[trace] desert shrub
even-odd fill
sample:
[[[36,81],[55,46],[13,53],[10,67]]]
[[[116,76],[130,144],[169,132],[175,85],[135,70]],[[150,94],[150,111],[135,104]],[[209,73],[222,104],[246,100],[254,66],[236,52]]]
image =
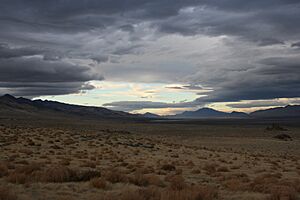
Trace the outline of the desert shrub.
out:
[[[273,188],[272,187],[270,198],[269,196],[269,200],[297,200],[297,193],[295,189],[291,187],[287,186],[277,186]]]
[[[199,169],[195,169],[190,172],[193,174],[200,174],[201,172],[201,170]]]
[[[104,174],[105,179],[110,182],[113,183],[123,182],[127,182],[128,180],[127,176],[126,176],[120,171],[116,169],[117,170],[112,170],[107,172],[107,173]]]
[[[101,172],[99,171],[93,170],[90,170],[86,171],[81,171],[77,172],[76,176],[76,180],[73,181],[79,181],[77,182],[84,181],[88,181],[94,178],[100,177],[101,176]]]
[[[252,191],[266,193],[270,193],[272,188],[277,185],[278,185],[280,176],[280,174],[262,174],[264,175],[260,175],[255,178],[250,185]]]
[[[80,166],[82,167],[95,168],[96,168],[97,165],[96,162],[88,161],[84,163]]]
[[[33,151],[29,149],[22,149],[18,151],[20,152],[18,153],[22,153],[28,155],[32,155],[33,153]]]
[[[150,175],[146,175],[146,177],[148,181],[149,185],[157,186],[160,187],[164,187],[165,185],[163,181],[162,181],[158,175],[152,174],[148,174]]]
[[[190,186],[181,190],[177,190],[167,189],[162,191],[161,196],[161,200],[212,200],[217,198],[218,197],[218,193],[216,189],[214,187],[206,186]]]
[[[0,178],[4,176],[8,175],[8,168],[6,164],[2,163],[0,163]]]
[[[143,200],[160,200],[161,198],[161,189],[157,188],[158,187],[149,186],[151,187],[142,188],[137,191],[141,194],[142,194],[143,198]]]
[[[57,165],[58,166],[54,166],[47,169],[42,173],[41,174],[40,181],[45,182],[53,182],[58,183],[76,181],[77,179],[77,174],[72,170],[65,166]]]
[[[140,192],[133,190],[127,190],[126,192],[125,190],[119,198],[121,200],[145,200],[143,196]]]
[[[217,167],[218,165],[213,163],[211,164],[207,164],[203,167],[203,171],[204,169],[207,173],[207,174],[211,175],[215,173],[216,173],[217,169]]]
[[[35,175],[38,174],[40,174],[41,168],[42,170],[42,165],[39,163],[33,163],[26,165],[17,167],[14,171],[10,172],[8,176],[7,177],[7,181],[13,183],[20,184],[24,184],[28,182],[32,182],[37,180],[36,179],[39,177]]]
[[[228,189],[232,191],[244,191],[249,189],[249,184],[245,182],[244,182],[240,179],[236,178],[232,178],[234,179],[226,180],[223,185]]]
[[[166,164],[162,166],[161,169],[167,171],[175,171],[176,169],[176,167],[174,165],[170,164]]]
[[[11,183],[20,184],[25,184],[27,182],[28,178],[28,176],[22,173],[11,172],[6,178],[7,181]]]
[[[21,166],[16,168],[15,172],[20,174],[31,175],[33,172],[38,171],[42,169],[42,164],[38,163],[32,163],[27,165]]]
[[[292,139],[292,137],[290,135],[286,134],[279,134],[273,137],[276,139],[277,139],[285,141],[291,141]]]
[[[61,165],[65,165],[66,166],[70,165],[70,159],[63,159],[59,161],[60,166]]]
[[[166,176],[165,179],[165,180],[170,183],[169,188],[171,188],[173,190],[181,190],[185,188],[186,187],[186,183],[184,179],[181,175],[174,175],[170,176]]]
[[[0,186],[0,200],[17,200],[17,197],[8,187],[4,186]]]
[[[218,168],[217,167],[217,172],[229,172],[229,169],[227,167],[223,166]]]
[[[268,131],[287,131],[287,129],[282,127],[278,124],[273,123],[272,125],[267,127],[265,130]]]
[[[139,172],[135,172],[133,176],[129,178],[129,182],[134,184],[138,186],[147,186],[149,185],[149,181],[145,175],[143,173]]]
[[[125,189],[119,194],[121,195],[110,195],[102,199],[109,200],[210,200],[217,199],[218,195],[218,194],[217,190],[213,187],[202,185],[198,185],[200,186],[187,186],[183,189],[179,190],[174,190],[170,187],[162,189],[163,188],[151,187],[152,186],[139,189]]]
[[[108,186],[106,181],[102,178],[94,178],[90,180],[90,183],[92,187],[99,189],[107,189]]]

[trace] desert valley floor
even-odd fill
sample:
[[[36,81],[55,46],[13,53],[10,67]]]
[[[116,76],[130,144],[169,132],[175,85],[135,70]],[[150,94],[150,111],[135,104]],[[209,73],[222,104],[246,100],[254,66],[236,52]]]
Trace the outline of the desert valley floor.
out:
[[[157,123],[108,120],[91,121],[73,120],[58,121],[42,120],[38,121],[26,120],[2,120],[0,124],[0,200],[71,200],[75,199],[98,200],[176,200],[249,199],[290,200],[298,199],[300,191],[300,128],[297,123],[268,128],[269,123],[213,123],[198,122],[188,123]],[[275,138],[273,137],[283,133],[283,137]]]

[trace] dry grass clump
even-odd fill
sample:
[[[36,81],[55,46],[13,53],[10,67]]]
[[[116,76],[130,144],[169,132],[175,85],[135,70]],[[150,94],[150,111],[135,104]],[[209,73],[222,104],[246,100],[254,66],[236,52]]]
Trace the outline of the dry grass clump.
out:
[[[217,171],[217,169],[218,165],[214,163],[210,164],[206,164],[203,168],[203,170],[205,170],[206,171],[208,175],[212,175],[216,173]]]
[[[64,182],[80,182],[89,181],[94,178],[97,178],[101,176],[101,173],[98,171],[94,170],[80,171],[76,171],[65,166],[58,165],[49,168],[44,171],[40,180],[43,182],[63,183]]]
[[[182,190],[187,186],[183,177],[179,175],[175,175],[177,176],[174,176],[169,179],[170,183],[170,188],[175,191]]]
[[[211,200],[216,199],[218,198],[218,194],[217,190],[213,187],[207,186],[190,186],[180,190],[174,190],[170,189],[164,190],[161,194],[161,200]]]
[[[20,184],[24,184],[29,180],[29,176],[26,175],[21,173],[11,172],[6,178],[7,181],[11,183]]]
[[[88,161],[84,163],[80,166],[83,167],[92,168],[96,168],[97,165],[96,162],[90,161]]]
[[[76,177],[74,181],[80,182],[84,181],[88,181],[94,178],[97,178],[101,176],[101,173],[99,171],[95,170],[89,170],[85,171],[80,171],[76,173]]]
[[[223,185],[228,189],[232,191],[245,191],[249,189],[249,183],[245,182],[244,182],[240,179],[235,178],[237,179],[232,179],[225,181]]]
[[[277,186],[273,188],[271,192],[271,197],[270,195],[269,200],[297,200],[297,193],[295,189],[291,187],[287,186]]]
[[[76,172],[65,166],[57,165],[58,166],[53,166],[47,169],[42,173],[41,174],[40,181],[45,182],[51,182],[58,183],[75,181],[77,180],[77,176]]]
[[[0,200],[15,200],[19,199],[17,197],[8,187],[4,186],[0,186]]]
[[[66,166],[70,165],[70,161],[72,160],[65,158],[59,161],[60,166],[61,165],[65,165]]]
[[[118,196],[110,197],[109,200],[160,200],[160,192],[156,189],[150,190],[149,188],[145,188],[143,189],[135,190],[131,189],[127,189],[123,190],[121,194]]]
[[[165,185],[163,181],[162,181],[158,175],[152,174],[147,174],[149,175],[145,175],[147,180],[148,180],[149,185],[157,186],[160,187],[164,187]]]
[[[18,167],[17,167],[15,171],[17,173],[21,173],[26,175],[30,175],[34,172],[39,171],[43,168],[43,165],[40,163],[32,163],[24,166]]]
[[[10,172],[8,176],[6,178],[8,182],[20,184],[24,184],[28,182],[51,182],[55,183],[70,182],[75,182],[88,181],[93,178],[102,176],[100,175],[102,174],[98,171],[93,170],[81,171],[76,171],[67,167],[68,166],[61,165],[57,165],[51,166],[46,168],[46,167],[39,163],[31,163],[31,164],[19,167],[17,167],[14,171]]]
[[[226,178],[224,179],[226,179],[223,184],[225,187],[226,188],[232,191],[243,191],[250,190],[250,180],[247,174],[241,173],[239,174],[233,174]]]
[[[175,171],[176,169],[176,167],[174,165],[170,164],[164,164],[161,168],[162,170],[169,171]]]
[[[164,182],[162,181],[158,175],[154,174],[145,174],[140,171],[136,171],[133,175],[128,177],[128,182],[138,186],[146,187],[147,186],[152,185],[160,187],[162,187],[164,186]]]
[[[273,187],[279,184],[279,180],[281,176],[280,174],[262,174],[264,175],[260,175],[255,178],[250,185],[252,191],[257,192],[266,193],[270,193]]]
[[[149,181],[148,179],[143,173],[139,172],[135,172],[133,176],[131,177],[129,177],[129,182],[138,186],[142,186],[144,187],[149,185]]]
[[[178,190],[170,188],[165,188],[165,189],[154,187],[148,187],[135,190],[133,189],[124,189],[119,195],[109,196],[103,199],[108,200],[213,200],[218,198],[218,194],[216,189],[212,187],[208,186],[186,186],[185,188]]]
[[[106,181],[102,178],[94,178],[90,180],[90,185],[95,188],[100,189],[104,189],[104,190],[108,188],[108,185]]]
[[[105,173],[104,176],[106,180],[112,183],[124,182],[128,182],[128,177],[123,173],[119,170],[117,169],[113,170],[111,170]]]
[[[229,170],[226,166],[222,166],[222,167],[217,168],[217,172],[229,172]]]
[[[8,168],[6,164],[2,163],[0,163],[0,178],[5,176],[8,175]]]
[[[7,181],[11,183],[22,184],[36,180],[36,173],[37,173],[42,169],[42,165],[39,163],[33,163],[26,165],[17,167],[14,171],[10,172],[8,176],[6,178]]]

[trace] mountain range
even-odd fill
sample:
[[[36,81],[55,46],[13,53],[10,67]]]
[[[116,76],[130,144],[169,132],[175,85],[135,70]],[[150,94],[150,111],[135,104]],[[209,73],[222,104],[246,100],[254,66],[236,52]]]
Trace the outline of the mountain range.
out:
[[[63,116],[73,116],[91,118],[128,118],[143,118],[156,119],[160,118],[181,119],[210,119],[214,118],[223,119],[229,118],[230,119],[264,118],[300,118],[300,105],[288,105],[284,107],[279,107],[263,110],[259,110],[248,114],[241,112],[233,112],[229,113],[215,110],[211,108],[202,108],[195,111],[186,111],[182,113],[174,115],[162,116],[153,113],[137,114],[133,114],[121,111],[116,111],[101,107],[74,105],[54,101],[42,100],[32,100],[21,97],[17,98],[11,95],[7,94],[0,97],[0,116],[46,116],[50,117]]]
[[[234,112],[236,111],[229,113],[219,111],[209,108],[202,108],[195,111],[186,111],[182,113],[174,115],[175,116],[170,116],[168,117],[175,118],[244,118],[249,117],[249,115],[245,113],[241,112]]]
[[[146,113],[142,116],[149,118],[158,118],[181,119],[245,119],[250,118],[254,119],[267,118],[300,118],[300,105],[288,105],[284,107],[278,107],[262,110],[255,111],[251,113],[238,112],[234,111],[229,113],[228,112],[224,112],[212,109],[213,108],[201,108],[195,111],[185,111],[181,113],[174,115],[161,116],[151,113]]]
[[[42,100],[32,100],[20,97],[21,98],[16,98],[11,95],[7,94],[0,97],[0,115],[17,116],[46,116],[52,117],[59,116],[72,116],[92,118],[135,118],[139,116],[121,111],[115,111],[102,107],[86,106],[67,104],[59,102],[54,101]]]

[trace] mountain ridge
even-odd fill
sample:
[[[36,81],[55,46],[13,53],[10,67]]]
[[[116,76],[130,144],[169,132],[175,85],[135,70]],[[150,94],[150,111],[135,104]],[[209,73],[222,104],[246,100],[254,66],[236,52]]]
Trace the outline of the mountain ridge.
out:
[[[11,112],[16,115],[21,114],[36,115],[48,113],[53,115],[57,114],[79,116],[95,118],[134,118],[139,116],[121,111],[114,111],[103,107],[87,106],[69,104],[55,101],[43,100],[32,100],[21,97],[17,98],[11,95],[7,94],[0,97],[0,110],[4,111]]]
[[[173,118],[246,118],[250,116],[246,113],[234,111],[230,113],[219,111],[211,108],[203,107],[205,108],[201,108],[195,111],[185,111],[182,113],[177,114],[169,117]]]
[[[69,104],[56,101],[42,100],[32,100],[21,97],[17,98],[11,95],[7,94],[0,97],[0,114],[15,115],[38,115],[67,115],[84,117],[91,118],[145,118],[150,119],[159,118],[182,119],[228,119],[269,118],[300,118],[300,105],[289,105],[282,107],[278,107],[262,110],[258,110],[248,114],[247,113],[234,111],[230,112],[224,112],[205,107],[194,111],[187,111],[174,115],[162,116],[148,112],[143,114],[133,114],[121,111],[115,111],[104,107],[88,106]]]

